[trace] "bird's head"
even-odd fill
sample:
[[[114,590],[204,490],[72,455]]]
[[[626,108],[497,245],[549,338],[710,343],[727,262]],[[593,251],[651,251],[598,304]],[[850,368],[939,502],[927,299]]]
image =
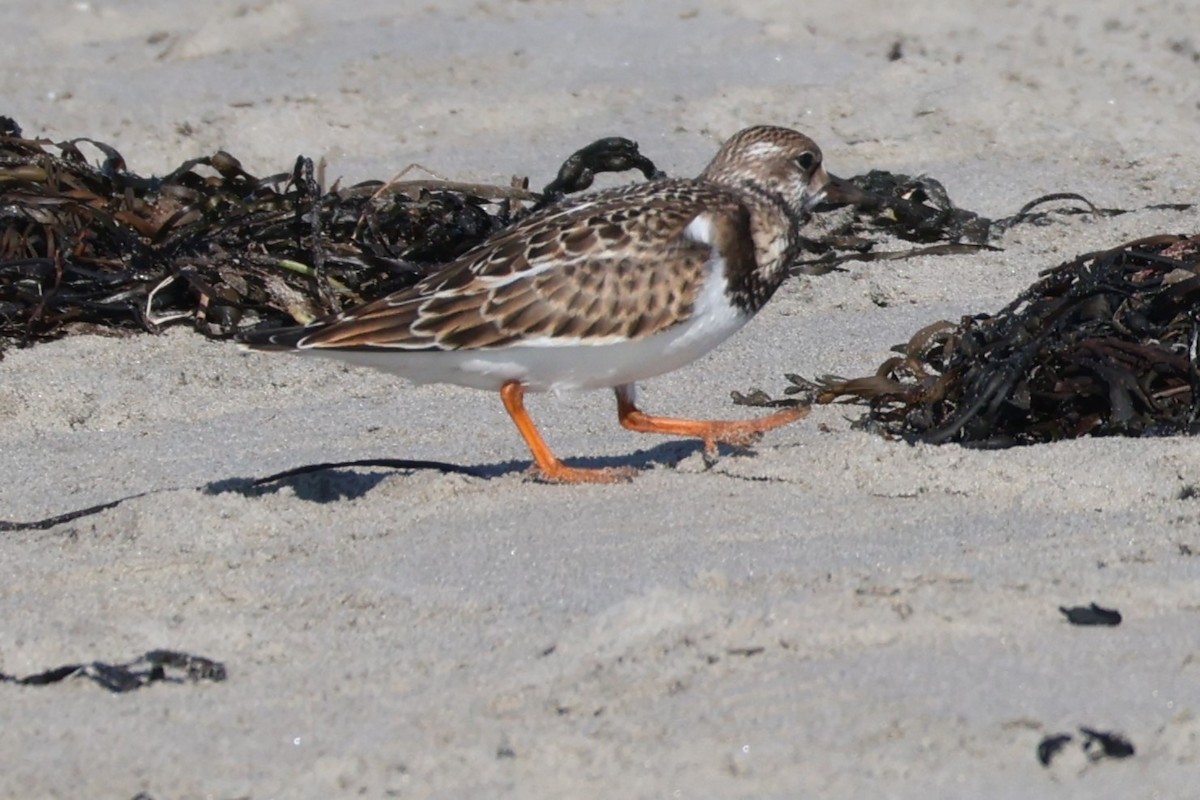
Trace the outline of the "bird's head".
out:
[[[830,179],[823,166],[821,150],[812,139],[794,130],[772,126],[756,126],[741,130],[725,142],[701,175],[702,179],[771,196],[783,204],[798,218],[803,219],[823,198]]]

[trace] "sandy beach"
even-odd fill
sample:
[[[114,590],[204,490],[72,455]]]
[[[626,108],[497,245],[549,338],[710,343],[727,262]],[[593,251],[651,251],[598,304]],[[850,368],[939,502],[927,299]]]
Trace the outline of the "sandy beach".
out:
[[[127,661],[155,648],[187,651],[225,664],[226,681],[156,685],[120,695],[78,678],[47,686],[2,685],[0,798],[197,798],[1188,798],[1200,788],[1200,442],[1187,438],[1106,438],[994,451],[906,444],[851,427],[862,407],[829,405],[708,467],[698,443],[637,435],[619,427],[609,392],[531,397],[529,407],[558,455],[586,466],[638,466],[642,474],[625,486],[555,486],[528,478],[529,454],[495,395],[450,386],[423,386],[325,361],[250,353],[200,336],[184,322],[157,336],[77,336],[4,353],[0,373],[0,520],[32,520],[142,492],[144,496],[49,530],[0,533],[0,672],[21,677],[67,663]],[[875,169],[936,177],[959,206],[1000,218],[1045,192],[1077,192],[1123,216],[1070,215],[1008,231],[995,251],[847,265],[844,271],[792,279],[744,331],[700,361],[642,386],[647,411],[705,418],[752,416],[730,392],[784,390],[784,373],[866,375],[924,324],[1000,309],[1049,266],[1145,235],[1200,232],[1200,212],[1148,206],[1200,201],[1200,6],[1183,2],[963,2],[946,11],[880,1],[436,3],[212,0],[201,6],[130,0],[53,3],[11,0],[0,7],[7,36],[2,109],[32,136],[97,139],[119,148],[135,172],[160,175],[186,159],[227,149],[255,175],[289,171],[298,154],[326,159],[328,180],[385,179],[414,162],[457,180],[544,185],[569,153],[602,136],[626,136],[669,175],[696,175],[726,136],[751,123],[793,126],[820,142],[829,170],[844,177]],[[483,476],[368,468],[326,472],[247,491],[246,481],[307,463],[391,456],[472,466]],[[1118,627],[1074,627],[1058,609],[1095,603],[1123,614]],[[1116,733],[1137,749],[1129,758],[1104,757],[1079,729]],[[1044,767],[1038,743],[1061,732],[1074,738]]]

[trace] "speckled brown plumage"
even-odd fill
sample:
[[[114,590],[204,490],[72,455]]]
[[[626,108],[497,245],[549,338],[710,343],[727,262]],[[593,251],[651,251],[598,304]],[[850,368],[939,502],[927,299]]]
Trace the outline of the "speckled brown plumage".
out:
[[[803,135],[785,129],[761,127],[745,130],[727,142],[699,178],[666,180],[621,187],[570,200],[530,215],[412,287],[306,327],[250,334],[246,343],[264,349],[311,348],[347,349],[454,350],[503,347],[546,337],[596,343],[653,336],[688,318],[716,247],[728,264],[729,299],[749,314],[756,312],[779,286],[797,246],[796,230],[816,190],[808,184],[825,180],[818,147]],[[814,156],[807,172],[788,158],[743,159],[746,147],[775,147]],[[712,219],[716,233],[712,245],[685,236],[686,227],[702,213]]]
[[[504,346],[524,339],[552,336],[591,340],[640,337],[658,333],[688,315],[711,248],[683,238],[682,229],[699,213],[715,203],[733,204],[719,192],[691,192],[687,199],[663,194],[670,188],[661,184],[643,184],[595,195],[586,205],[551,209],[526,218],[454,264],[409,289],[359,308],[311,332],[305,344],[316,347],[398,347],[406,349],[456,349]],[[631,211],[630,202],[645,205]]]

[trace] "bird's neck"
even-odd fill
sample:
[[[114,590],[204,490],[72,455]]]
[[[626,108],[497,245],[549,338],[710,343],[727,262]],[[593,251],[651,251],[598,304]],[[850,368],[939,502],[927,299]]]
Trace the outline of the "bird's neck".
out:
[[[758,190],[746,191],[746,204],[750,212],[750,227],[754,243],[756,268],[749,273],[737,276],[730,281],[729,293],[741,307],[756,311],[766,303],[786,278],[790,266],[798,255],[799,237],[799,222],[782,199]]]

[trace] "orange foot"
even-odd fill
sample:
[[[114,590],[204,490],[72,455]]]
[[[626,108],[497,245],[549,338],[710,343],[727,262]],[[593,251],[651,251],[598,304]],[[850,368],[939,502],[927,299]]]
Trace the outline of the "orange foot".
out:
[[[569,467],[555,457],[542,437],[524,407],[523,402],[524,388],[519,382],[510,381],[501,388],[501,396],[507,410],[530,449],[535,461],[533,470],[538,477],[549,482],[575,484],[585,483],[608,484],[630,481],[638,472],[631,468],[604,468],[590,469]]]
[[[616,391],[619,419],[622,426],[633,431],[698,438],[703,441],[706,457],[711,458],[716,457],[718,444],[724,443],[737,447],[747,447],[758,441],[764,432],[798,420],[808,415],[811,410],[807,407],[796,407],[784,409],[774,414],[757,419],[728,421],[711,421],[658,417],[648,415],[638,409],[633,400],[633,393],[630,387],[618,387]]]

